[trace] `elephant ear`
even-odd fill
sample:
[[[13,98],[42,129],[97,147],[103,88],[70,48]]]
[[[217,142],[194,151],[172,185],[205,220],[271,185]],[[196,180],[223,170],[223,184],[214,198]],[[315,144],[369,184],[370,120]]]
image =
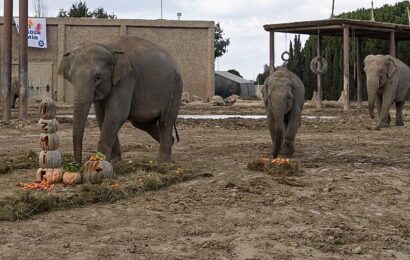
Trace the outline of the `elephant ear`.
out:
[[[58,74],[62,76],[67,80],[71,82],[71,75],[70,70],[71,72],[70,56],[70,52],[66,52],[68,53],[65,53],[59,67]]]
[[[397,69],[397,66],[393,57],[389,55],[386,55],[388,61],[387,64],[388,64],[387,67],[387,74],[388,78],[391,78],[393,74],[394,74]]]
[[[130,72],[132,71],[132,68],[129,60],[127,56],[124,52],[120,51],[114,51],[114,65],[113,67],[112,82],[114,86],[117,83],[123,78]]]

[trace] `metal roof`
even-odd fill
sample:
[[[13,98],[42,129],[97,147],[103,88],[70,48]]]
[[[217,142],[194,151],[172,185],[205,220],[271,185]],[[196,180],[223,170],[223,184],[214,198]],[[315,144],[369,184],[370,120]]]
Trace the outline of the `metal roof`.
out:
[[[227,71],[215,71],[215,75],[216,74],[223,77],[227,78],[240,84],[249,84],[249,83],[253,84],[252,82],[236,75],[231,73]]]
[[[397,40],[410,40],[410,26],[408,25],[388,23],[364,20],[358,20],[339,18],[331,18],[331,19],[286,23],[272,24],[264,25],[264,29],[268,31],[286,33],[316,35],[319,30],[322,36],[343,36],[343,28],[347,26],[355,30],[355,36],[358,37],[372,38],[387,39],[389,38],[389,33],[393,31],[395,32],[395,36]]]

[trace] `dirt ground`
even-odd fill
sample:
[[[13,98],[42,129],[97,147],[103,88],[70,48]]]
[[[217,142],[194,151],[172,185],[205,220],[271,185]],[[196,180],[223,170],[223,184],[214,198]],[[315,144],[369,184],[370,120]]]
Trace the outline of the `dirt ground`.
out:
[[[336,118],[304,118],[296,142],[296,152],[293,158],[299,162],[303,174],[285,179],[263,173],[250,171],[246,167],[249,161],[269,154],[272,147],[265,120],[239,119],[211,120],[178,120],[178,126],[181,142],[173,147],[173,160],[208,175],[161,190],[145,193],[133,198],[112,203],[96,204],[79,208],[49,212],[19,222],[0,222],[0,259],[410,259],[410,107],[405,108],[404,128],[395,126],[377,131],[370,129],[376,123],[369,118],[366,109],[343,112],[341,108],[327,108],[319,112],[306,106],[303,116],[332,116]],[[13,158],[30,150],[39,151],[36,110],[32,109],[33,118],[26,123],[15,122],[0,125],[0,159]],[[124,159],[156,158],[159,146],[147,135],[126,123],[120,133]],[[213,107],[209,105],[192,105],[183,107],[180,114],[265,114],[260,102],[248,102],[230,107]],[[0,196],[7,194],[8,187],[32,174],[22,170],[0,176]],[[85,137],[85,153],[95,150],[99,134],[95,120],[89,120]],[[70,119],[59,128],[62,153],[72,154]],[[69,113],[69,108],[59,109],[59,114]]]

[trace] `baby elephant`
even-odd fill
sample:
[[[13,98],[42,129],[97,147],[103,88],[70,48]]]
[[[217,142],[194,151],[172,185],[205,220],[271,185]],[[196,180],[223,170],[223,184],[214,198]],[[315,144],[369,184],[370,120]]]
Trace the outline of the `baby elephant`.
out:
[[[301,114],[304,101],[305,89],[303,84],[297,75],[285,68],[279,68],[266,79],[262,91],[263,99],[267,113],[268,124],[273,146],[273,150],[272,154],[275,159],[280,152],[283,155],[290,155],[295,152],[294,145],[295,136],[301,124]]]

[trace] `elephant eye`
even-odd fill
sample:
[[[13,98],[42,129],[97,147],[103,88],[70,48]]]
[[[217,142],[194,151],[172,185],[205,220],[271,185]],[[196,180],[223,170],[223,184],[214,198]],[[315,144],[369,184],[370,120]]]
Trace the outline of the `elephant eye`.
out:
[[[103,76],[101,73],[97,73],[95,77],[95,81],[98,82],[102,80]]]

